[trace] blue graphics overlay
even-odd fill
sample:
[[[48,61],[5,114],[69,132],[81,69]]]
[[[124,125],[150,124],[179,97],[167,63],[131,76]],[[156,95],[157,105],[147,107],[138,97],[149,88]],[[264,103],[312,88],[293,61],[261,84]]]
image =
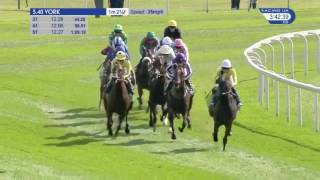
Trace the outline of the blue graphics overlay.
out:
[[[260,11],[263,15],[269,22],[271,24],[291,24],[296,18],[295,12],[291,9],[287,8],[260,8]]]
[[[106,9],[104,8],[31,8],[30,11],[30,15],[106,15]]]

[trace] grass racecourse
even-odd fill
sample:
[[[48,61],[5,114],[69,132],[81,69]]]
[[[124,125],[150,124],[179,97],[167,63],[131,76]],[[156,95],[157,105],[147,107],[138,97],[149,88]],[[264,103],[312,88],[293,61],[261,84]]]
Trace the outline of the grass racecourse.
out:
[[[211,10],[208,14],[203,11],[205,7],[197,1],[189,0],[172,0],[170,16],[141,16],[116,18],[106,17],[97,18],[89,17],[89,34],[85,36],[31,36],[30,31],[30,17],[26,7],[24,11],[16,11],[16,0],[1,0],[0,6],[0,179],[162,179],[300,179],[320,179],[320,134],[314,131],[312,97],[307,92],[303,92],[305,101],[303,106],[304,124],[301,128],[296,115],[297,107],[296,95],[291,97],[292,117],[290,122],[286,122],[285,109],[285,93],[281,94],[281,113],[279,117],[275,117],[274,91],[271,91],[271,103],[269,111],[258,103],[258,75],[249,65],[243,55],[244,49],[257,41],[280,33],[316,29],[320,27],[320,0],[291,0],[291,6],[297,14],[297,20],[291,25],[269,25],[258,11],[246,12],[247,2],[242,2],[240,11],[229,11],[229,0],[210,1]],[[117,138],[108,138],[105,128],[105,113],[98,109],[99,78],[96,69],[104,58],[99,51],[106,46],[106,35],[116,23],[122,24],[129,37],[129,48],[133,56],[133,64],[138,63],[138,46],[142,37],[149,31],[154,31],[161,36],[169,19],[176,19],[183,32],[184,39],[189,47],[193,72],[193,80],[196,90],[194,105],[191,113],[193,128],[177,135],[177,141],[171,141],[167,128],[158,121],[158,130],[155,134],[148,126],[148,117],[144,110],[138,110],[136,97],[133,110],[128,114],[132,133],[126,136],[122,130]],[[222,136],[224,129],[220,128],[220,141],[215,145],[212,140],[213,121],[209,116],[206,108],[205,93],[210,90],[213,84],[213,78],[223,58],[231,59],[238,73],[239,83],[237,87],[245,105],[240,112],[233,129],[233,135],[229,140],[226,152],[222,151]],[[298,40],[296,46],[297,79],[314,83],[319,85],[319,75],[315,71],[315,41],[312,41],[310,49],[310,76],[303,77],[303,42]],[[163,1],[132,1],[133,8],[164,7]],[[274,0],[260,0],[258,5],[265,7],[286,7],[286,1]],[[57,1],[48,1],[48,7],[77,7],[77,1]],[[29,3],[34,7],[41,7],[44,1],[34,0]],[[182,120],[176,120],[178,126]],[[279,66],[279,55],[276,60]],[[296,94],[294,88],[291,93]]]

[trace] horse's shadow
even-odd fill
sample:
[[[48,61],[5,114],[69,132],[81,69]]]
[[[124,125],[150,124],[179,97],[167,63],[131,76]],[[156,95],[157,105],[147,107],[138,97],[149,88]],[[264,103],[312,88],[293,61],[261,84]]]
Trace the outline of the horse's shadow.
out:
[[[87,121],[79,122],[64,124],[56,124],[44,125],[45,128],[60,127],[62,128],[73,127],[88,125],[102,124],[106,121],[103,120],[99,120],[101,121]]]
[[[313,147],[308,145],[302,144],[296,141],[294,141],[294,140],[279,136],[264,132],[258,131],[242,124],[238,122],[236,122],[235,120],[234,125],[244,129],[251,132],[252,133],[258,134],[261,135],[275,138],[285,141],[285,142],[293,144],[307,149],[312,150],[310,151],[320,152],[320,149],[318,148]]]
[[[66,135],[55,137],[48,137],[45,139],[52,139],[61,140],[65,140],[76,137],[84,137],[82,136],[89,137],[101,137],[98,135],[104,131],[102,131],[94,133],[90,133],[83,131],[79,131],[77,132],[71,132],[64,134]]]
[[[112,146],[136,146],[150,144],[168,143],[168,141],[155,141],[151,140],[139,139],[133,139],[135,140],[131,140],[127,142],[115,143],[117,144],[113,143],[105,143],[105,145]]]
[[[153,154],[165,155],[176,154],[184,154],[189,153],[204,152],[210,151],[210,149],[206,148],[182,148],[180,149],[176,149],[166,152],[150,152]]]
[[[77,146],[82,145],[86,145],[90,143],[98,142],[103,141],[103,139],[99,139],[86,137],[85,138],[79,139],[64,142],[52,143],[48,143],[43,145],[49,146],[64,147]]]
[[[90,108],[77,108],[66,110],[59,113],[63,115],[62,117],[57,117],[52,119],[57,120],[69,120],[81,118],[93,118],[97,119],[104,118],[105,116],[105,114],[101,112],[97,111],[99,110],[93,107],[88,107]]]

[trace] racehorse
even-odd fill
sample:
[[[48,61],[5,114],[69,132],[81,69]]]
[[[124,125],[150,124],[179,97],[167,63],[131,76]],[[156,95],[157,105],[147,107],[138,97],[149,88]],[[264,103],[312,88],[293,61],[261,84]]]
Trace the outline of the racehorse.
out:
[[[223,140],[223,151],[225,151],[225,149],[227,142],[227,138],[231,131],[233,121],[235,120],[237,113],[239,109],[233,93],[232,90],[232,84],[230,80],[220,80],[218,89],[219,91],[219,97],[215,107],[211,106],[209,107],[209,111],[211,111],[213,115],[214,122],[214,126],[213,139],[216,143],[218,140],[218,131],[220,126],[223,125],[225,126],[225,134]]]
[[[138,98],[139,104],[139,108],[141,109],[143,102],[142,95],[143,97],[143,89],[149,90],[150,86],[150,72],[151,65],[154,59],[155,49],[145,49],[145,56],[137,66],[136,69],[135,73],[136,77],[136,81],[138,92],[139,97]]]
[[[172,130],[171,133],[171,139],[176,139],[174,119],[177,114],[181,114],[183,118],[183,120],[182,127],[179,127],[179,131],[182,132],[186,126],[190,129],[191,127],[190,111],[192,107],[193,98],[193,94],[188,91],[184,78],[185,75],[183,66],[179,65],[177,65],[176,70],[176,77],[174,81],[173,79],[173,84],[168,93],[167,98],[168,113],[170,125]]]
[[[160,56],[159,58],[155,58],[154,62],[152,64],[151,76],[150,85],[150,90],[148,104],[150,109],[149,114],[149,126],[152,127],[154,132],[156,131],[157,112],[156,105],[160,105],[162,110],[162,114],[160,120],[163,121],[167,114],[167,109],[164,107],[166,102],[166,99],[164,95],[164,87],[166,70],[165,69],[164,61]]]
[[[132,107],[132,97],[129,95],[127,87],[127,81],[123,76],[123,71],[122,69],[118,67],[116,71],[118,75],[109,94],[104,95],[104,107],[106,112],[107,118],[107,128],[109,136],[113,135],[112,127],[113,123],[112,117],[113,113],[117,113],[119,118],[119,123],[115,133],[115,137],[117,135],[121,127],[121,125],[124,119],[125,119],[126,123],[125,131],[127,134],[130,133],[128,121],[128,113]]]

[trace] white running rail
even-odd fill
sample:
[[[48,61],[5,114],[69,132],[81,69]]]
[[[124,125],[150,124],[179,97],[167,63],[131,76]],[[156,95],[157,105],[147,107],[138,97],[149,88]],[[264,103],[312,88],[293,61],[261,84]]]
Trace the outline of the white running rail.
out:
[[[262,105],[265,99],[265,101],[268,111],[269,109],[269,79],[272,79],[272,82],[275,83],[276,93],[275,92],[276,102],[276,115],[279,116],[280,102],[279,82],[283,83],[287,85],[286,92],[286,111],[287,121],[290,122],[290,87],[298,88],[298,118],[301,127],[303,125],[302,108],[302,94],[301,90],[305,90],[314,93],[314,123],[315,129],[318,133],[320,128],[318,105],[318,99],[320,92],[320,87],[314,85],[301,82],[294,79],[294,69],[295,65],[294,54],[294,40],[299,38],[304,41],[304,73],[306,77],[309,69],[309,46],[307,37],[312,36],[316,37],[317,41],[317,57],[316,59],[317,71],[320,72],[320,30],[311,30],[309,31],[305,31],[288,33],[275,36],[262,40],[254,44],[245,50],[244,53],[250,65],[260,74],[259,79],[259,100]],[[274,44],[280,44],[281,50],[281,74],[279,74],[274,71],[275,63],[275,57]],[[290,43],[289,44],[290,50],[290,63],[285,63],[285,52],[286,42]],[[268,59],[267,54],[264,48],[271,48],[272,55],[271,56],[271,65],[272,69],[268,69],[267,64],[266,65]],[[286,77],[285,72],[285,66],[290,64],[290,77]]]

